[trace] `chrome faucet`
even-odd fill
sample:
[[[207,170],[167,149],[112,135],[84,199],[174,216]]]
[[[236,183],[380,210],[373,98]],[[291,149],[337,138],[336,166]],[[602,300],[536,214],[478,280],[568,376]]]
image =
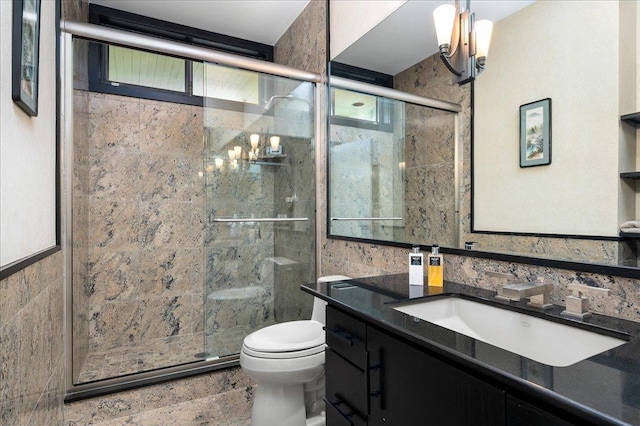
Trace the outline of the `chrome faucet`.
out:
[[[588,311],[589,306],[589,300],[582,294],[587,293],[603,295],[607,296],[611,290],[602,288],[576,284],[570,284],[566,287],[573,293],[565,298],[566,308],[561,314],[572,318],[583,319],[592,314]]]
[[[546,309],[553,306],[550,302],[550,293],[553,288],[553,284],[546,284],[539,280],[538,281],[532,282],[513,284],[507,284],[499,287],[497,293],[496,298],[501,300],[514,301],[519,301],[524,298],[529,298],[528,306],[530,306],[542,309]]]

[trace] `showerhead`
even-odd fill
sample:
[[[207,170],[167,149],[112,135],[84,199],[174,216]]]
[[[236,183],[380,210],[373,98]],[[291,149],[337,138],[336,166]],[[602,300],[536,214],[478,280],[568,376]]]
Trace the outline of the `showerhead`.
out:
[[[297,97],[291,94],[287,94],[289,95],[275,95],[271,96],[271,97],[265,105],[265,110],[268,110],[274,106],[276,100],[279,99],[286,99],[290,101],[299,101],[304,103],[309,107],[309,111],[313,110],[312,109],[312,103],[308,100],[303,98]]]
[[[270,98],[265,105],[264,110],[269,110],[273,105],[276,99],[289,99],[293,98],[293,95],[289,94],[290,95],[274,95],[270,97]]]

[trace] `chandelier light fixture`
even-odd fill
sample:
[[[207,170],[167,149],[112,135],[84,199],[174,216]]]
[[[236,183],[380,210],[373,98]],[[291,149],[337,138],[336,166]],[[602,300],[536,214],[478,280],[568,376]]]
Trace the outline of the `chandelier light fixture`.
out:
[[[433,14],[439,49],[441,58],[446,66],[454,75],[453,82],[462,85],[474,80],[484,69],[489,48],[493,23],[487,20],[480,20],[475,22],[474,14],[470,12],[470,0],[466,0],[466,10],[461,9],[459,0],[455,0],[455,5],[445,4],[436,8]]]

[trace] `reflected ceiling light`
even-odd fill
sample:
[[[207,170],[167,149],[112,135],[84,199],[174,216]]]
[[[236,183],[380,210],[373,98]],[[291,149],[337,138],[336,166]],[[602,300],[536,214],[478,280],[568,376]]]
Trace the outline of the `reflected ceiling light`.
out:
[[[453,81],[461,85],[472,81],[483,71],[488,53],[493,23],[487,20],[475,21],[474,13],[470,13],[470,0],[466,0],[466,10],[461,10],[459,0],[455,0],[455,5],[445,4],[436,8],[433,14],[441,58],[446,66],[454,75]]]

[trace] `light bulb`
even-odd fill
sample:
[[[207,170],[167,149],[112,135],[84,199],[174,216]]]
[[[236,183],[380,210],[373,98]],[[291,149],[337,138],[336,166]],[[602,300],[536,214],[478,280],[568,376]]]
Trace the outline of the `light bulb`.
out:
[[[257,149],[259,143],[260,135],[258,134],[251,134],[250,137],[250,141],[252,149],[255,150]]]
[[[223,165],[224,161],[222,158],[216,158],[215,160],[215,164],[216,168],[220,169]]]
[[[454,21],[457,12],[455,6],[447,3],[436,8],[433,13],[438,45],[439,46],[445,45],[449,46],[451,43],[451,39],[454,25]]]
[[[476,56],[478,59],[487,57],[489,49],[492,32],[493,24],[490,20],[480,20],[475,22],[474,27],[476,35]]]
[[[273,136],[270,138],[270,142],[271,148],[273,151],[277,151],[279,148],[280,141],[280,137],[278,136]]]
[[[230,149],[232,150],[228,150],[228,152],[229,160],[234,161],[236,157],[236,154],[234,149]]]
[[[235,159],[239,159],[241,158],[242,148],[241,146],[234,146],[235,155]]]

